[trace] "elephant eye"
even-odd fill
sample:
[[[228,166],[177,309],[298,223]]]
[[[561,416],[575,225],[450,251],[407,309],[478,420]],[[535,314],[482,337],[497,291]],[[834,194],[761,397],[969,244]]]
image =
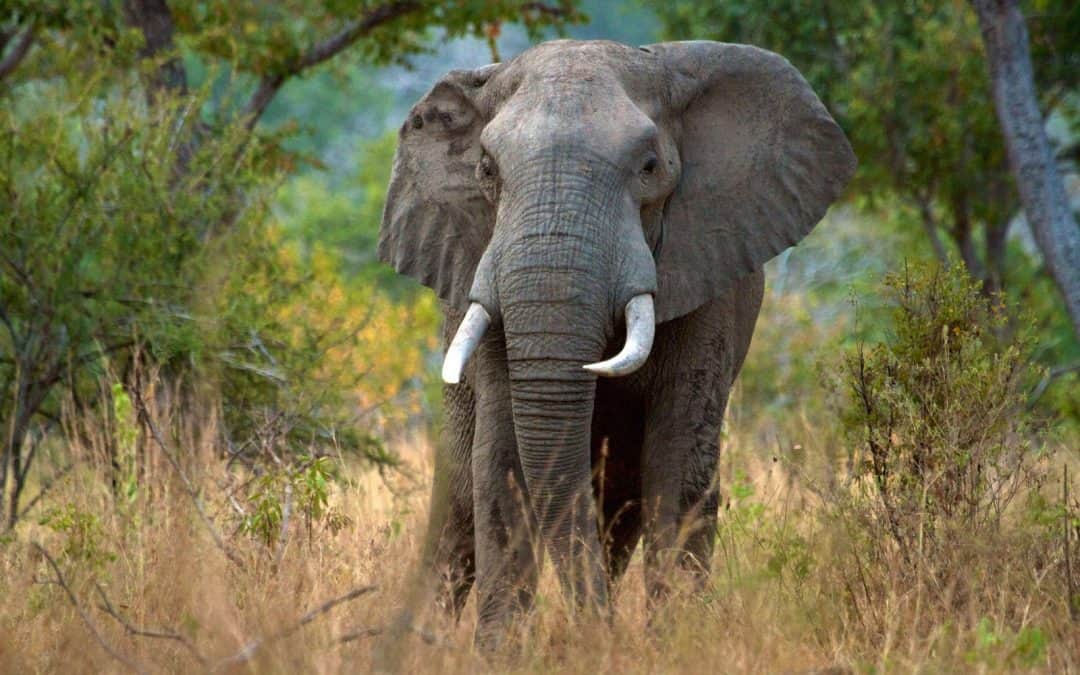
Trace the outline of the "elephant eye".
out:
[[[477,177],[481,179],[492,179],[496,177],[498,172],[497,167],[494,161],[491,157],[485,154],[478,163],[476,171],[477,173]]]
[[[646,174],[652,174],[657,166],[657,159],[654,155],[647,160],[642,168],[642,172]]]
[[[490,156],[485,153],[476,166],[476,177],[482,192],[489,201],[494,203],[497,197],[498,189],[498,168],[496,163]]]

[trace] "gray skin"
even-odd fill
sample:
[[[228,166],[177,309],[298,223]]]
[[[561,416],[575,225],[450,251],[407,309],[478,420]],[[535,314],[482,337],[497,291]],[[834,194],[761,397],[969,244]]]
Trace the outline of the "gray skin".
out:
[[[448,74],[414,107],[401,130],[380,238],[380,259],[436,290],[443,301],[448,344],[470,302],[480,303],[493,320],[458,384],[444,386],[445,424],[437,452],[430,522],[422,563],[443,607],[457,617],[473,584],[477,589],[479,646],[498,648],[511,624],[531,604],[542,549],[552,558],[565,591],[577,606],[601,613],[639,540],[644,540],[646,583],[651,599],[667,595],[673,569],[688,569],[700,584],[709,572],[718,504],[715,475],[720,427],[731,387],[746,355],[763,294],[762,264],[811,231],[854,173],[855,159],[846,138],[800,74],[781,56],[749,46],[707,42],[666,43],[637,49],[610,42],[555,41],[538,45],[506,63]],[[616,354],[625,340],[624,306],[633,296],[653,294],[657,321],[654,345],[645,366],[624,378],[599,378],[581,367]]]

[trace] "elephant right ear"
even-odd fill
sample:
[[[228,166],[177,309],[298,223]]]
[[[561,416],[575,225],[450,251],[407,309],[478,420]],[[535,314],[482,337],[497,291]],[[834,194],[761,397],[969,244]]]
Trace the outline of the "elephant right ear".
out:
[[[472,71],[452,71],[445,76],[413,107],[401,128],[383,214],[378,245],[379,259],[434,290],[440,298],[457,307],[465,308],[475,269],[490,239],[494,224],[494,209],[485,198],[475,177],[475,167],[483,154],[478,137],[489,119],[478,104],[483,86],[496,68],[496,64]]]

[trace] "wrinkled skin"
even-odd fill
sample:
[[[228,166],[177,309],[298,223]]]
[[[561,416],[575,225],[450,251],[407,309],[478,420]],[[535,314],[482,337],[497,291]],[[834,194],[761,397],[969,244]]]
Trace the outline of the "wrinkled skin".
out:
[[[534,47],[507,63],[447,74],[414,108],[402,128],[380,239],[380,258],[435,289],[444,301],[447,344],[470,303],[479,303],[493,320],[458,383],[445,386],[445,426],[437,453],[432,512],[423,564],[443,606],[456,617],[475,582],[478,607],[477,644],[498,648],[511,622],[530,606],[541,550],[553,559],[565,592],[585,611],[607,612],[610,594],[639,540],[644,542],[647,587],[653,599],[665,596],[673,570],[685,569],[700,582],[709,572],[718,502],[715,476],[720,428],[730,389],[747,351],[763,293],[762,264],[812,230],[854,172],[855,161],[845,137],[800,75],[782,57],[753,47],[706,42],[661,44],[639,49],[608,42],[555,41]],[[622,378],[600,379],[581,367],[617,353],[625,339],[624,306],[642,293],[655,297],[657,327],[652,351],[642,368]]]

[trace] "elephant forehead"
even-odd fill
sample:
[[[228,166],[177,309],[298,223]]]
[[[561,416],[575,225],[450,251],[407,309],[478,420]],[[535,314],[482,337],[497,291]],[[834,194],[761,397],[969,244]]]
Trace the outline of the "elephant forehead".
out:
[[[482,146],[506,169],[535,157],[557,151],[567,153],[586,152],[619,165],[628,157],[641,153],[654,139],[657,133],[656,125],[625,93],[617,83],[610,78],[581,79],[569,84],[554,76],[546,75],[525,82],[480,134]]]

